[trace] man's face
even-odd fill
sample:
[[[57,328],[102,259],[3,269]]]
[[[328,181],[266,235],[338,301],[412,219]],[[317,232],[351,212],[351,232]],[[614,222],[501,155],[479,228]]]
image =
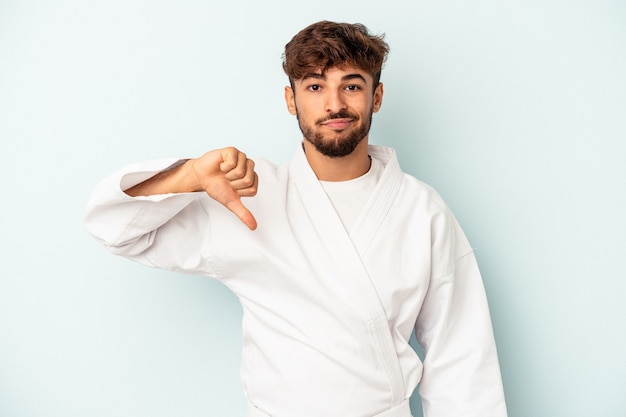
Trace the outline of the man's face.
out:
[[[290,114],[296,115],[305,140],[311,143],[319,153],[331,157],[342,157],[350,154],[368,136],[373,112],[377,112],[382,102],[383,89],[380,83],[374,89],[372,76],[362,70],[353,68],[331,68],[323,74],[319,71],[306,75],[301,79],[295,81],[293,87],[285,87],[285,97]]]

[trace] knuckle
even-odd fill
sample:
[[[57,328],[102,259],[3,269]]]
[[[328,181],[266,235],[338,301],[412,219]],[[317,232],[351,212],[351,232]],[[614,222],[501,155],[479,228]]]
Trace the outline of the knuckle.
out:
[[[244,166],[238,165],[237,164],[231,171],[232,175],[237,178],[244,178],[246,174],[246,170]]]
[[[237,165],[239,156],[239,151],[234,147],[227,147],[222,150],[222,163],[224,168],[232,169]]]
[[[254,196],[256,195],[257,191],[256,187],[249,187],[244,189],[243,188],[240,192],[240,195],[249,197]]]
[[[224,171],[229,171],[236,167],[236,162],[230,159],[224,159],[221,165]]]
[[[254,179],[252,178],[244,178],[243,181],[244,186],[247,188],[253,187],[254,185]]]

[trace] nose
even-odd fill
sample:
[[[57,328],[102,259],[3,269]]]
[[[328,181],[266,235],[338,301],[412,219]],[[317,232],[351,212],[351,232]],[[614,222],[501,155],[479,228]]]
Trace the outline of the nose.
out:
[[[327,91],[326,106],[326,111],[330,113],[336,113],[346,108],[346,104],[342,95],[340,91],[329,90],[331,91]]]

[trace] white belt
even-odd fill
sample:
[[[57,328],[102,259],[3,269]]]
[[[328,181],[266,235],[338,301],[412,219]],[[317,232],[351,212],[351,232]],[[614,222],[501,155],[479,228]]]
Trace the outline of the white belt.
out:
[[[370,417],[412,417],[410,409],[409,399],[405,399],[404,401],[390,409],[378,414],[373,415]],[[248,401],[246,417],[272,417],[271,415],[264,412],[260,410]],[[327,416],[319,416],[322,417],[329,417]],[[298,417],[296,416],[289,416],[292,417]]]

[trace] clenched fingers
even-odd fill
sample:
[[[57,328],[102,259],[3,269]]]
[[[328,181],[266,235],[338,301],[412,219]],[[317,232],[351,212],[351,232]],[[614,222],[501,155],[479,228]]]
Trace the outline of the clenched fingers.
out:
[[[252,161],[247,158],[246,154],[234,148],[227,148],[222,150],[220,168],[226,179],[231,181],[243,178],[247,175],[250,167],[248,161]],[[250,168],[254,169],[254,163]]]
[[[229,181],[232,188],[241,196],[252,196],[256,195],[258,183],[258,177],[254,169],[255,165],[253,160],[247,158],[246,154],[233,148],[227,148],[222,151],[222,162],[220,165],[220,169],[224,175],[224,178]]]
[[[256,195],[258,188],[258,176],[254,170],[254,162],[251,160],[247,160],[247,170],[245,174],[242,178],[235,179],[230,181],[231,186],[240,196],[249,197]]]

